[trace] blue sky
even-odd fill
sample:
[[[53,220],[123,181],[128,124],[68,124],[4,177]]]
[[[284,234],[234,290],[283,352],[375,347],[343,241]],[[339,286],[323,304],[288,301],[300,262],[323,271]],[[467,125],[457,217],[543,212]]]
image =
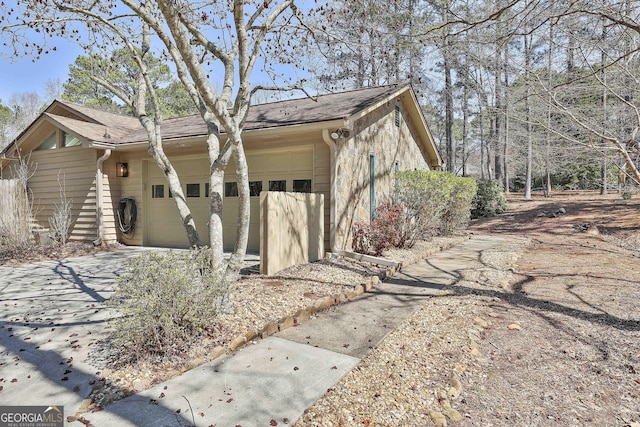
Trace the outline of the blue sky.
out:
[[[42,55],[40,59],[34,62],[32,58],[17,58],[13,59],[0,56],[0,99],[3,103],[7,103],[12,94],[17,93],[34,91],[41,94],[44,92],[46,81],[58,78],[65,82],[67,75],[69,66],[82,51],[79,47],[68,43],[58,42],[56,44],[57,51],[51,52],[47,55]]]

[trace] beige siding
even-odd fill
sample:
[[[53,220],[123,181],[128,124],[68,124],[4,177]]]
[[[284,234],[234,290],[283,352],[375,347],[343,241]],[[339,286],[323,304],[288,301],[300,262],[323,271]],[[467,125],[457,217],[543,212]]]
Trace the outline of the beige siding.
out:
[[[97,237],[95,189],[96,161],[96,150],[80,147],[67,148],[33,152],[31,156],[31,162],[37,165],[36,173],[29,181],[29,187],[33,195],[33,199],[36,223],[45,228],[49,228],[49,219],[54,212],[56,203],[60,201],[60,190],[58,179],[64,184],[67,198],[72,200],[72,224],[69,239],[73,241],[92,241]]]
[[[107,235],[116,235],[118,241],[124,244],[129,245],[139,246],[143,245],[144,216],[145,212],[143,198],[143,178],[145,173],[143,170],[143,159],[148,158],[146,151],[126,153],[113,153],[111,157],[103,163],[103,171],[107,178],[102,182],[109,186],[109,195],[105,194],[105,224],[108,228],[105,231]],[[137,216],[135,233],[131,236],[124,237],[119,230],[119,226],[117,218],[117,212],[119,201],[123,198],[132,198],[136,200]],[[129,177],[116,177],[116,162],[128,162]],[[107,208],[108,202],[110,201],[110,208]]]

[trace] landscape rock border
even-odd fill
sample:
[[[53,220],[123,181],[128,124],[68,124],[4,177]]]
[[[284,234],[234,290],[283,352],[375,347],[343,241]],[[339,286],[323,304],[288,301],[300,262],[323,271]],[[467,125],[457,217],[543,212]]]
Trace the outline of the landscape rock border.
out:
[[[354,286],[352,291],[318,299],[312,304],[303,309],[299,309],[295,314],[284,317],[278,321],[270,321],[260,330],[253,329],[231,340],[226,349],[233,352],[238,350],[257,338],[263,339],[288,328],[300,324],[315,314],[335,305],[345,303],[356,299],[399,271],[404,267],[414,264],[428,257],[457,245],[470,238],[469,234],[452,239],[447,242],[423,250],[400,262],[398,267],[390,267],[378,274],[367,277],[365,281]],[[218,346],[210,353],[213,357],[207,358],[206,362],[212,361],[226,353],[224,346]]]

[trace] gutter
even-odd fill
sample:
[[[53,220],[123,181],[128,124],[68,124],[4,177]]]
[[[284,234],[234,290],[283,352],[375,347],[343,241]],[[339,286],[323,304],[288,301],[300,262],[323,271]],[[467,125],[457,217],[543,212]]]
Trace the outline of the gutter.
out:
[[[96,219],[98,232],[97,233],[97,239],[92,243],[96,246],[102,246],[103,244],[104,229],[103,208],[103,199],[104,195],[103,186],[103,163],[110,157],[112,152],[111,149],[106,149],[103,155],[97,160],[96,183]]]

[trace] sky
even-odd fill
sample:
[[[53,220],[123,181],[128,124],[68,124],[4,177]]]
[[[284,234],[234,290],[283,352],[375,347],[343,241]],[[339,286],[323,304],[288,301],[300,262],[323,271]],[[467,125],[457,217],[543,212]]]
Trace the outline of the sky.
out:
[[[33,58],[7,58],[0,55],[0,99],[5,105],[13,93],[31,92],[34,91],[41,94],[44,92],[46,82],[51,79],[59,78],[64,82],[67,77],[69,66],[82,51],[80,47],[68,43],[56,42],[57,51],[51,52],[47,55],[42,55],[40,59],[34,62]]]

